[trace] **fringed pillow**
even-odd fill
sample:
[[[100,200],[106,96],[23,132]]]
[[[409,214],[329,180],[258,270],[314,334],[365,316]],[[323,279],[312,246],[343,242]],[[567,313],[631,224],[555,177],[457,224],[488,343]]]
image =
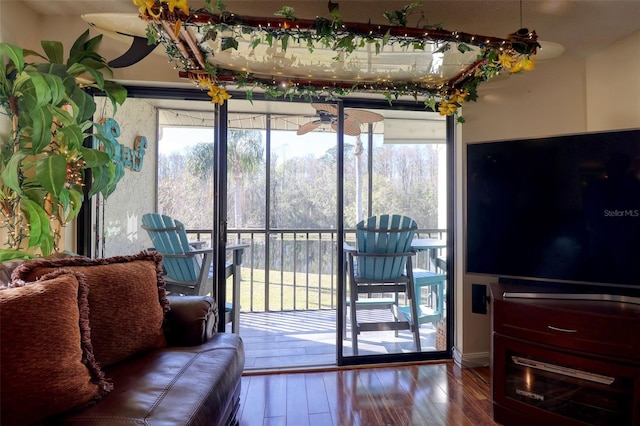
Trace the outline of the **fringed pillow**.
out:
[[[161,255],[144,251],[136,255],[112,257],[103,259],[73,258],[50,260],[41,259],[28,262],[18,267],[13,274],[13,279],[33,280],[40,276],[58,268],[70,269],[83,274],[89,287],[89,316],[93,348],[96,360],[103,368],[140,353],[166,346],[166,342],[163,329],[164,315],[169,308],[161,275]]]
[[[88,287],[81,273],[65,270],[59,270],[45,275],[35,282],[14,281],[6,288],[0,290],[0,418],[3,424],[31,424],[49,416],[77,408],[83,408],[93,404],[111,390],[111,385],[106,381],[93,356],[90,334],[88,303]]]

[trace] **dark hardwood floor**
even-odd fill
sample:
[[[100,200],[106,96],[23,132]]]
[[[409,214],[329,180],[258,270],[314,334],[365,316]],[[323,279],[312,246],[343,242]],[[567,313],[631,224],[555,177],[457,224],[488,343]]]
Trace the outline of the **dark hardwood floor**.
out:
[[[316,426],[338,426],[415,425],[419,426],[436,425],[496,425],[492,419],[488,368],[475,369],[461,368],[451,361],[437,363],[342,369],[310,370],[303,372],[248,372],[243,376],[239,420],[241,426],[265,425]]]

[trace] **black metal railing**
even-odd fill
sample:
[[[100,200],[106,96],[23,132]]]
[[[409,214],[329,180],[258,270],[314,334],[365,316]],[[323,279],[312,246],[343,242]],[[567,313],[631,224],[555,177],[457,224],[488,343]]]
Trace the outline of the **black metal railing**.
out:
[[[227,231],[229,244],[244,243],[250,245],[244,252],[241,273],[242,278],[240,303],[242,312],[285,311],[298,311],[328,309],[336,309],[337,297],[337,266],[338,252],[336,231],[331,229],[273,229],[268,231],[255,229],[236,229]],[[186,230],[191,239],[201,241],[210,246],[212,233],[210,229]],[[415,237],[446,239],[446,229],[419,229]],[[428,265],[427,252],[418,252],[415,265]],[[355,240],[355,230],[345,230],[345,242],[353,244]]]

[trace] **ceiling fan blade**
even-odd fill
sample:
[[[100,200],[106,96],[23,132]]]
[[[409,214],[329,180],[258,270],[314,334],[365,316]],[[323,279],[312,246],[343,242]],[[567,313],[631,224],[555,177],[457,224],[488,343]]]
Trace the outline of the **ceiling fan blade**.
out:
[[[318,121],[313,121],[304,124],[299,127],[297,131],[297,135],[302,135],[312,131],[318,127],[321,123]]]
[[[382,115],[372,112],[364,110],[348,109],[344,111],[349,118],[353,118],[362,123],[370,123],[382,121],[384,118]]]
[[[355,120],[348,120],[348,119],[344,121],[344,134],[346,135],[353,136],[357,136],[361,134],[361,131],[359,122]],[[333,130],[337,132],[337,127],[338,129],[337,123],[333,123],[331,126]]]
[[[330,104],[320,103],[312,103],[311,106],[317,110],[320,111],[325,111],[333,115],[337,115],[337,109],[334,105]]]

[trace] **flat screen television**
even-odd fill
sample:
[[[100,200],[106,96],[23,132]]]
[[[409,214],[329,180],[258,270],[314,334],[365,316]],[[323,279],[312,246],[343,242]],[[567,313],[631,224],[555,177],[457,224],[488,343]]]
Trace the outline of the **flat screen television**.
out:
[[[608,132],[589,133],[533,139],[476,143],[467,145],[467,184],[466,269],[468,273],[494,275],[509,282],[514,280],[546,285],[560,283],[582,288],[630,291],[635,295],[640,288],[640,128]]]

